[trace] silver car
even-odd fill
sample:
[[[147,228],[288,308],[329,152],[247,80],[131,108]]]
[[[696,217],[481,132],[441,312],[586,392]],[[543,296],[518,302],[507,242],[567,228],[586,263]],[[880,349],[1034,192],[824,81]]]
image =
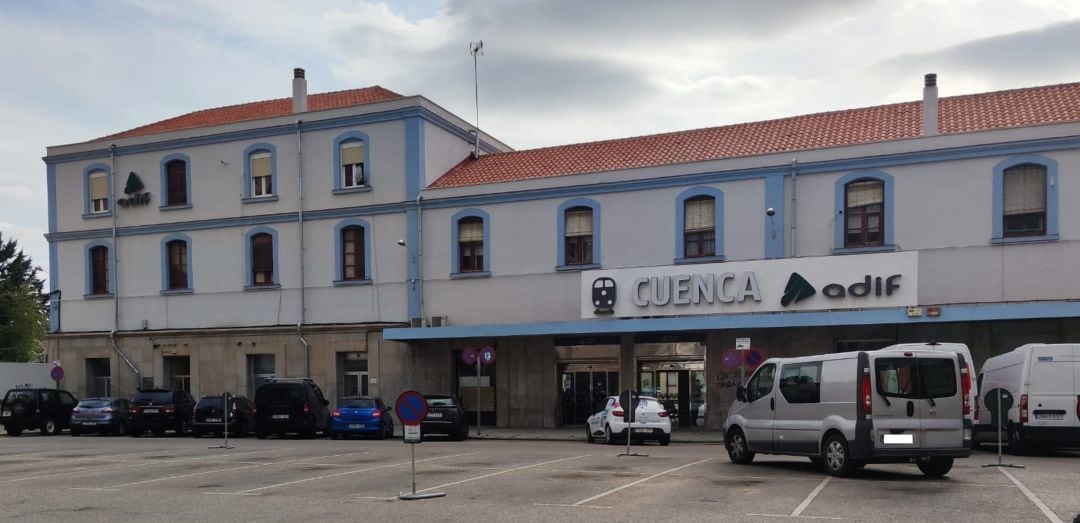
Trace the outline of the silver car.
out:
[[[70,430],[72,436],[78,436],[88,433],[93,433],[123,435],[126,433],[127,418],[131,402],[123,398],[104,397],[82,399],[72,411]]]

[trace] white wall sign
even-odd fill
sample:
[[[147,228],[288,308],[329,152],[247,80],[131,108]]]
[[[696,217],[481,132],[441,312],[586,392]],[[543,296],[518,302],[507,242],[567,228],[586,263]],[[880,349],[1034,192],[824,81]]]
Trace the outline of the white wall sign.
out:
[[[586,271],[581,273],[582,318],[662,316],[904,307],[918,304],[917,288],[918,252],[913,252],[887,253],[802,258]]]
[[[735,349],[741,351],[745,351],[750,349],[751,345],[751,338],[747,337],[742,338],[736,338]]]

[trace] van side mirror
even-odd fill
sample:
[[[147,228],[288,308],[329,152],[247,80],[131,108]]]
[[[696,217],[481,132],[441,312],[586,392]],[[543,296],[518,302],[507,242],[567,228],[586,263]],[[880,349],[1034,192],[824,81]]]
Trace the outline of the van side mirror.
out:
[[[743,402],[747,402],[746,395],[746,388],[742,385],[738,385],[736,391],[736,396],[738,401]]]

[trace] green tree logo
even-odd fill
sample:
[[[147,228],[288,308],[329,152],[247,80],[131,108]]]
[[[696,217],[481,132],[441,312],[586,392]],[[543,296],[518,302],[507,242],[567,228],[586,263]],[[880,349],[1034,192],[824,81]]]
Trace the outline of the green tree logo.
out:
[[[125,185],[124,190],[125,194],[131,195],[140,191],[144,190],[144,185],[140,178],[134,172],[130,172]]]

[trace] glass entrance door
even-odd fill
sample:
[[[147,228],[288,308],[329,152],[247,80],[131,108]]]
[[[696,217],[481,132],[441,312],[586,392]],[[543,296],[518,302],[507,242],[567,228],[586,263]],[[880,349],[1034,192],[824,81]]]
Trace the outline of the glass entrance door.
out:
[[[584,424],[587,418],[599,410],[597,405],[607,397],[619,393],[619,374],[614,365],[565,365],[560,373],[561,415],[563,425],[577,425]]]
[[[641,364],[638,376],[638,387],[642,395],[656,397],[668,412],[673,426],[686,427],[705,426],[705,382],[704,361],[686,361],[684,362],[645,362]]]

